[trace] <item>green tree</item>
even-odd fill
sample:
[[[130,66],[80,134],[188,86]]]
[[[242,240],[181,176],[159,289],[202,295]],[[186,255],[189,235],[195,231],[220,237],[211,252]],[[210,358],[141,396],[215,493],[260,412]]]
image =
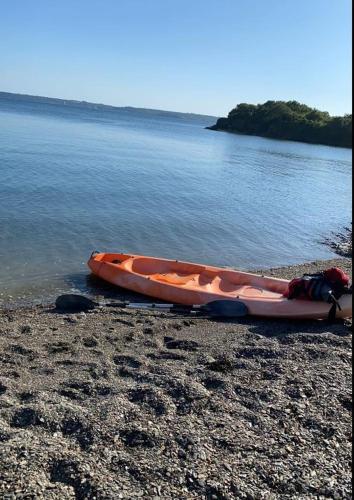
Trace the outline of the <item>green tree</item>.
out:
[[[231,132],[283,139],[347,147],[352,147],[352,115],[346,115],[342,117],[331,117],[328,112],[324,112],[295,101],[274,101],[270,100],[262,104],[255,105],[245,103],[241,103],[231,110],[227,118],[220,118],[215,125],[209,128],[216,130],[225,130]]]

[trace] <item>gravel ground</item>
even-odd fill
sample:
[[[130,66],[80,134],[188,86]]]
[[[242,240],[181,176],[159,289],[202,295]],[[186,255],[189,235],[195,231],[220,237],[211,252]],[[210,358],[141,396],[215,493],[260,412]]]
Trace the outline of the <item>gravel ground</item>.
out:
[[[24,498],[67,499],[203,498],[208,499],[351,498],[351,428],[352,406],[351,377],[351,335],[348,323],[270,321],[252,318],[227,322],[176,316],[164,313],[100,308],[86,314],[58,314],[50,307],[0,311],[0,497],[6,499]],[[267,271],[271,275],[288,278],[334,265],[351,271],[351,260],[342,259]]]

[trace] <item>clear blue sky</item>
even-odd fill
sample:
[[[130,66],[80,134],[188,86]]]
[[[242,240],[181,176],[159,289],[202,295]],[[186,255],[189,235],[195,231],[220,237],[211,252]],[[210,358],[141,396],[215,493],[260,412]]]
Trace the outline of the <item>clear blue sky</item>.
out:
[[[334,114],[351,113],[351,2],[347,0],[0,0],[0,90],[113,104],[212,114],[222,117],[239,102],[259,103],[271,99],[295,99]]]

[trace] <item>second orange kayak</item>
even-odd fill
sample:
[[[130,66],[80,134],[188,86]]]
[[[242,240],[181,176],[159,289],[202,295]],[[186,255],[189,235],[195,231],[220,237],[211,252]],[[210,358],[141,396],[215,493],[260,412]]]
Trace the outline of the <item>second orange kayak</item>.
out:
[[[205,304],[215,300],[238,300],[243,302],[248,308],[250,314],[256,316],[301,319],[323,319],[327,318],[331,305],[324,302],[317,302],[302,300],[289,300],[284,296],[288,287],[289,281],[234,270],[152,257],[112,253],[93,253],[87,265],[94,274],[112,284],[143,294],[169,302],[187,305]],[[342,310],[337,312],[337,317],[352,317],[352,305],[351,296],[343,295],[339,301]]]

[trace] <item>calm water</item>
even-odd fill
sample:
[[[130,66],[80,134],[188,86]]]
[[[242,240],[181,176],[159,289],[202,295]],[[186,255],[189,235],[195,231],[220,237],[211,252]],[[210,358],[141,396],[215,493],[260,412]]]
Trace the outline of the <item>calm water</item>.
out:
[[[278,141],[207,131],[204,127],[215,122],[212,118],[124,109],[118,110],[40,103],[15,99],[0,99],[0,302],[30,296],[34,299],[52,296],[62,290],[74,289],[84,291],[89,285],[86,262],[92,250],[139,253],[246,269],[284,265],[334,256],[319,240],[351,222],[351,150]]]

